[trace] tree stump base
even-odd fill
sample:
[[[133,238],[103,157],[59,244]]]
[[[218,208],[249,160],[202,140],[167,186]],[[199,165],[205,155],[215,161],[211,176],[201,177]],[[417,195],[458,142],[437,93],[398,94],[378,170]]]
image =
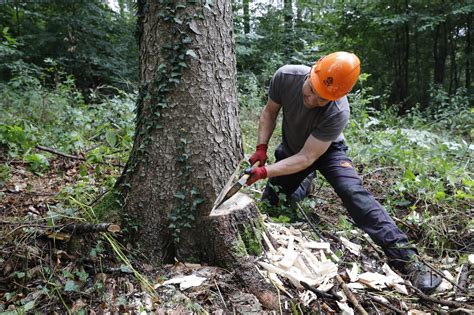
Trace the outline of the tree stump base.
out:
[[[206,245],[203,249],[204,257],[206,257],[208,264],[215,265],[234,271],[237,277],[260,302],[265,308],[275,310],[279,308],[279,302],[277,292],[273,285],[267,283],[257,270],[252,256],[258,256],[264,251],[262,234],[266,231],[255,203],[251,198],[242,193],[238,193],[218,208],[213,210],[209,216],[202,218],[203,235]]]

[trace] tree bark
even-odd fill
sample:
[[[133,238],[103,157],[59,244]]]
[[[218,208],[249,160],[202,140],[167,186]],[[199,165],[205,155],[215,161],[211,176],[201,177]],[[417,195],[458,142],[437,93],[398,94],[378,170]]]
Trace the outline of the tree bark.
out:
[[[450,49],[450,65],[451,67],[450,72],[449,89],[448,89],[450,96],[457,89],[459,85],[458,82],[457,67],[456,62],[456,42],[455,38],[457,30],[456,26],[454,25],[452,29],[453,30],[449,32],[450,34],[448,42]]]
[[[283,10],[284,18],[284,39],[286,43],[284,47],[284,51],[286,58],[290,57],[293,51],[295,42],[295,37],[293,25],[293,0],[284,0],[284,6]]]
[[[447,33],[446,35],[447,24],[445,20],[444,22],[437,26],[435,31],[434,52],[434,59],[435,63],[434,74],[434,83],[438,84],[443,85],[444,81],[446,60],[447,52]]]
[[[243,0],[242,4],[243,6],[243,19],[244,29],[244,33],[247,34],[250,32],[250,12],[249,8],[250,4],[250,0]]]
[[[406,21],[404,26],[405,40],[405,48],[404,69],[404,82],[405,98],[405,106],[410,105],[408,104],[407,104],[409,96],[410,91],[409,86],[410,88],[409,79],[409,71],[410,65],[409,67],[410,47],[410,21]],[[405,3],[405,11],[408,16],[409,14],[409,7],[408,0],[406,0]]]
[[[469,13],[467,17],[466,26],[466,42],[465,55],[466,59],[465,66],[466,64],[465,77],[465,85],[466,89],[470,89],[471,87],[470,78],[471,80],[471,69],[472,65],[471,52],[472,48],[471,47],[471,36],[472,18],[473,14]]]
[[[241,133],[238,118],[238,109],[236,97],[236,77],[231,2],[223,0],[214,1],[211,5],[198,2],[192,5],[177,1],[150,1],[140,0],[138,4],[138,35],[140,58],[140,93],[137,103],[137,121],[133,149],[123,173],[116,186],[121,195],[123,209],[130,221],[139,226],[136,236],[145,250],[155,262],[162,263],[175,257],[189,261],[201,260],[199,227],[200,217],[207,216],[211,210],[213,202],[228,178],[234,171],[242,155]]]

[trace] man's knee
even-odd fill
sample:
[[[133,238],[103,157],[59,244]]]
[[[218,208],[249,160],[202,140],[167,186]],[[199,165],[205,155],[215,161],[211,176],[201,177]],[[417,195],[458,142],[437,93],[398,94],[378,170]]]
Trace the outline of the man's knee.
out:
[[[374,209],[375,205],[375,200],[371,194],[360,184],[350,183],[343,183],[334,188],[336,192],[342,200],[343,203],[351,215],[356,221],[368,215],[370,211]]]

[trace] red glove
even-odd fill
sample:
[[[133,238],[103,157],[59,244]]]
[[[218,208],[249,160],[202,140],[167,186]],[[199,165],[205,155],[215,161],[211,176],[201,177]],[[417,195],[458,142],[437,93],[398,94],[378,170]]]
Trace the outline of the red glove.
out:
[[[258,180],[267,178],[267,172],[266,167],[262,166],[263,167],[247,168],[249,169],[245,170],[245,174],[249,174],[250,175],[246,182],[246,185],[250,186]]]
[[[256,150],[254,154],[249,158],[249,161],[250,165],[254,165],[258,160],[260,163],[259,167],[260,166],[264,166],[267,159],[267,154],[266,154],[268,146],[267,144],[260,144],[256,146]]]

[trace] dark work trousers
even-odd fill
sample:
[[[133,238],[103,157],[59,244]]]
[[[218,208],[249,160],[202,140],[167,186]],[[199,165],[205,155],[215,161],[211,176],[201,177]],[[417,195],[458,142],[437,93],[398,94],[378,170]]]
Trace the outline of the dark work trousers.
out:
[[[310,193],[309,188],[316,169],[326,178],[340,198],[358,227],[365,231],[384,251],[389,259],[390,264],[397,269],[403,268],[404,262],[408,261],[414,253],[413,249],[409,249],[407,236],[399,230],[383,206],[368,192],[364,189],[361,179],[354,170],[352,161],[346,156],[347,148],[345,141],[332,143],[326,152],[308,168],[297,173],[270,178],[263,194],[262,199],[269,201],[271,205],[277,205],[279,200],[277,193],[271,186],[279,186],[279,193],[285,193],[287,200],[296,201],[302,200]],[[275,151],[276,161],[287,158],[281,144]]]

